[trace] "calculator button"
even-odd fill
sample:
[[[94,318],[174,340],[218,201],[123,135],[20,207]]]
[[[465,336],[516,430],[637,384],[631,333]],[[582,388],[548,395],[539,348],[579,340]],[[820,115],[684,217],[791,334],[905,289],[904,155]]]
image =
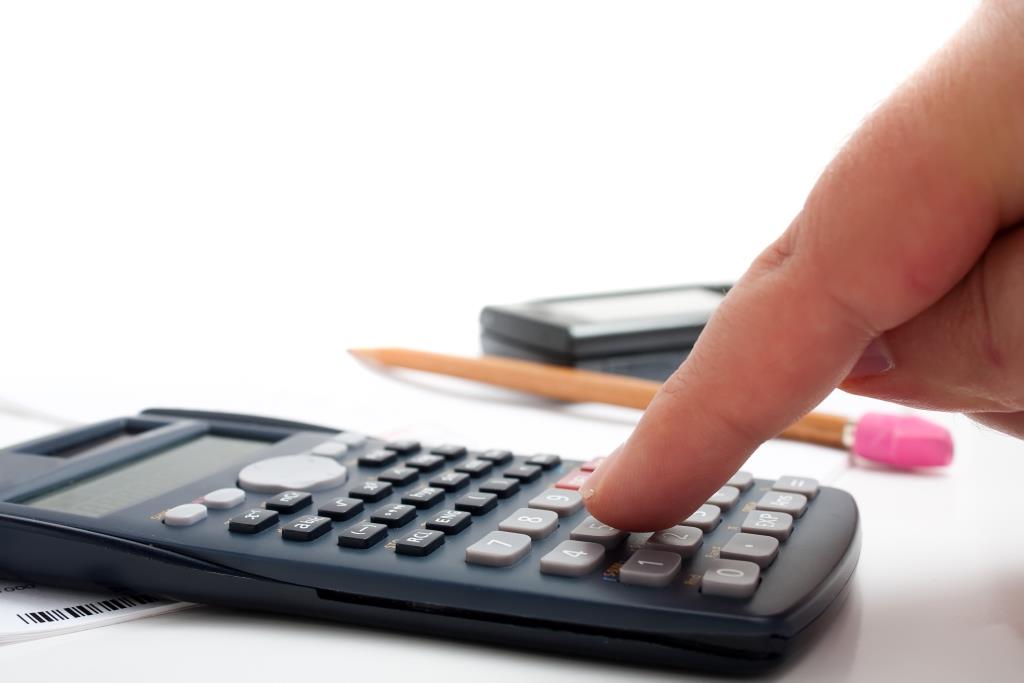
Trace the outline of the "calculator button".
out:
[[[663,587],[669,584],[679,573],[682,561],[679,553],[651,550],[639,550],[632,555],[626,563],[622,565],[619,571],[619,579],[621,583],[632,585],[652,587]]]
[[[351,518],[363,510],[364,505],[363,501],[355,498],[340,497],[332,500],[322,505],[318,509],[318,514],[337,521],[343,521]]]
[[[580,466],[579,469],[584,472],[592,472],[598,469],[605,460],[605,457],[596,457],[585,463]]]
[[[363,446],[367,442],[368,438],[365,434],[354,432],[341,432],[331,437],[331,440],[340,442],[345,444],[351,448],[357,448]]]
[[[282,492],[265,502],[264,506],[268,509],[277,511],[281,513],[287,514],[295,512],[308,506],[312,503],[312,496],[309,492],[291,490]]]
[[[583,503],[581,495],[575,491],[553,488],[544,492],[530,500],[528,504],[531,508],[554,511],[559,517],[565,517],[573,514],[582,508]]]
[[[493,493],[479,492],[464,495],[455,501],[454,505],[455,509],[465,511],[475,515],[485,514],[497,506],[497,495]]]
[[[614,549],[628,534],[600,522],[592,516],[589,516],[570,533],[570,538],[574,540],[597,543],[608,549]]]
[[[714,494],[708,499],[707,503],[718,507],[723,510],[727,510],[733,507],[740,497],[740,491],[736,487],[728,486],[723,486]]]
[[[682,557],[689,557],[695,554],[702,544],[703,532],[695,527],[677,525],[670,528],[652,534],[644,544],[644,549],[678,553]]]
[[[364,454],[358,458],[358,462],[361,466],[374,467],[383,467],[391,465],[397,458],[397,453],[384,449],[380,449]]]
[[[493,467],[493,463],[483,460],[469,460],[453,468],[457,471],[466,473],[473,477],[477,477],[482,476],[490,472]]]
[[[457,459],[466,455],[468,451],[464,446],[449,444],[444,444],[430,449],[431,453],[442,456],[449,460]]]
[[[399,440],[386,443],[385,448],[387,449],[403,455],[411,454],[420,450],[421,446],[419,442],[414,440]]]
[[[492,531],[479,541],[466,548],[466,563],[490,566],[509,566],[526,556],[530,552],[531,541],[530,537],[522,534],[499,531]]]
[[[682,522],[683,525],[695,527],[705,532],[713,530],[717,525],[721,518],[721,509],[713,505],[704,504],[688,518]]]
[[[408,493],[403,496],[401,502],[412,505],[417,508],[424,509],[431,507],[441,500],[445,495],[443,490],[433,487],[425,487]]]
[[[713,565],[706,570],[702,578],[700,591],[704,594],[735,598],[746,598],[754,594],[759,582],[760,567],[752,562],[725,559],[714,561]]]
[[[282,527],[282,537],[287,540],[300,541],[311,541],[321,536],[329,531],[331,527],[331,521],[327,516],[308,515],[304,515],[288,523]]]
[[[795,517],[800,517],[803,513],[807,504],[807,499],[803,494],[771,491],[764,494],[755,506],[759,510],[765,510],[775,512],[784,512],[790,514]]]
[[[384,524],[363,522],[358,523],[339,533],[338,540],[339,545],[345,547],[363,549],[369,548],[384,539],[387,535],[387,528]]]
[[[163,518],[163,523],[169,526],[180,527],[184,527],[194,525],[207,518],[208,512],[206,505],[192,503],[177,506],[165,511]]]
[[[504,499],[516,494],[520,489],[520,484],[517,480],[511,479],[493,479],[487,481],[480,485],[480,491],[496,494],[500,498]]]
[[[393,488],[392,484],[386,482],[376,481],[366,481],[357,487],[349,491],[350,497],[361,499],[370,502],[376,502],[388,496],[392,492]]]
[[[754,479],[751,473],[744,471],[737,471],[726,483],[726,485],[734,487],[742,491],[746,491],[753,485]]]
[[[556,488],[571,490],[578,490],[585,482],[589,478],[590,473],[579,470],[575,470],[562,477],[555,485]]]
[[[468,474],[460,472],[449,471],[435,476],[428,482],[430,485],[444,490],[450,492],[458,490],[466,486],[471,478]]]
[[[462,531],[470,525],[472,521],[470,513],[465,511],[451,510],[441,510],[425,523],[425,528],[442,532],[446,534],[453,535]]]
[[[239,487],[248,491],[264,493],[275,493],[286,490],[320,491],[338,486],[346,480],[347,469],[333,459],[306,454],[271,457],[248,465],[239,472],[238,479]]]
[[[408,484],[418,478],[419,474],[419,470],[410,467],[400,466],[396,466],[383,471],[376,476],[378,480],[392,483],[399,486]]]
[[[229,531],[234,533],[253,534],[260,532],[275,525],[279,518],[279,513],[274,510],[258,509],[251,509],[229,520]]]
[[[531,482],[540,477],[542,468],[535,465],[518,465],[510,468],[503,473],[504,477],[518,480],[524,482]]]
[[[237,488],[222,488],[211,492],[205,495],[202,500],[203,504],[208,508],[213,509],[228,509],[236,507],[244,502],[245,498],[245,492]]]
[[[491,449],[479,454],[478,458],[492,462],[496,464],[504,464],[513,458],[513,454],[510,450]]]
[[[415,518],[416,512],[416,508],[411,505],[399,504],[389,504],[374,511],[370,518],[372,522],[382,524],[392,528],[397,528],[405,525]]]
[[[819,484],[817,480],[811,478],[791,476],[782,476],[772,486],[772,490],[793,493],[798,493],[805,496],[809,499],[813,499],[816,495],[819,488]]]
[[[348,452],[348,446],[341,442],[332,440],[324,442],[313,447],[310,452],[315,455],[329,457],[338,457]]]
[[[603,560],[605,553],[604,547],[596,543],[569,540],[562,542],[551,551],[542,557],[540,561],[540,568],[542,573],[574,577],[582,576],[594,570]]]
[[[423,471],[431,471],[439,468],[445,461],[443,457],[437,455],[425,454],[420,454],[410,458],[405,461],[405,465]]]
[[[536,454],[527,459],[527,464],[539,466],[546,470],[551,469],[557,466],[561,463],[561,456],[554,454]]]
[[[793,517],[786,513],[755,510],[748,514],[741,526],[741,531],[747,533],[768,535],[783,541],[790,535],[793,523]]]
[[[776,557],[779,547],[779,540],[770,536],[745,533],[736,533],[721,549],[720,554],[722,558],[754,562],[762,568],[769,566]]]
[[[551,534],[558,526],[558,515],[554,512],[547,510],[521,508],[500,522],[498,528],[503,531],[525,534],[536,540],[544,538]]]
[[[431,553],[444,544],[445,540],[445,534],[439,531],[418,529],[405,536],[398,539],[395,544],[395,552],[399,554],[415,556],[424,556]]]

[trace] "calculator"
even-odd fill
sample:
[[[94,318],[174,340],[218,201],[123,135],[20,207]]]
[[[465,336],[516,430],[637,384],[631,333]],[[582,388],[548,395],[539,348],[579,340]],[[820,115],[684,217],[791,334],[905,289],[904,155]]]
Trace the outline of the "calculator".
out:
[[[826,625],[849,589],[859,550],[858,510],[850,494],[798,475],[763,481],[741,471],[687,519],[657,533],[633,534],[609,527],[587,514],[579,490],[602,459],[578,463],[551,453],[528,454],[408,440],[386,441],[356,432],[263,417],[173,409],[149,409],[136,416],[110,420],[12,446],[0,452],[0,575],[79,588],[125,590],[180,600],[333,619],[374,627],[657,666],[732,672],[760,671],[777,664]]]

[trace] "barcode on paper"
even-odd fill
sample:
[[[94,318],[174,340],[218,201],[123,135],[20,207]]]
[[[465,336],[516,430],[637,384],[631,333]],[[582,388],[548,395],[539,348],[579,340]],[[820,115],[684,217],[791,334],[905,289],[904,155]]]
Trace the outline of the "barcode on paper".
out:
[[[66,607],[25,613],[15,615],[24,623],[29,625],[51,623],[71,620],[100,615],[139,606],[165,602],[159,599],[144,595],[133,595],[131,596],[122,596]]]

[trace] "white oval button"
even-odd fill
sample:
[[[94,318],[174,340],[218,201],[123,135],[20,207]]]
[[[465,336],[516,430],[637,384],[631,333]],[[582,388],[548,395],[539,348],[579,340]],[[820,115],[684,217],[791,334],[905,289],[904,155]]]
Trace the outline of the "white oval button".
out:
[[[241,489],[235,488],[223,488],[210,492],[203,497],[203,502],[208,508],[219,509],[229,509],[240,505],[245,499],[245,493]]]
[[[165,511],[163,518],[163,523],[169,526],[183,527],[195,524],[207,518],[208,511],[204,505],[192,503],[177,506]]]
[[[272,457],[249,465],[241,470],[238,479],[239,487],[250,491],[266,493],[276,493],[288,490],[295,490],[312,492],[332,488],[344,482],[347,475],[347,468],[329,458],[305,454]]]

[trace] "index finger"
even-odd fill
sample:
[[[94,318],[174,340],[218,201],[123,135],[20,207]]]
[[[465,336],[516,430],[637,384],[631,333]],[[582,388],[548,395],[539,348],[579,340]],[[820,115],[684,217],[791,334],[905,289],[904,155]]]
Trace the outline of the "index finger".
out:
[[[800,214],[784,234],[760,256],[719,307],[690,356],[656,396],[627,443],[586,484],[583,493],[590,511],[603,522],[624,530],[655,530],[679,523],[728,479],[757,447],[811,409],[845,378],[870,343],[869,370],[884,371],[888,362],[883,346],[870,342],[933,304],[972,268],[1000,226],[1021,215],[1020,162],[1024,141],[1019,83],[1024,82],[1024,38],[1021,15],[1007,22],[1008,9],[990,3],[975,15],[950,44],[870,117],[820,178]]]

